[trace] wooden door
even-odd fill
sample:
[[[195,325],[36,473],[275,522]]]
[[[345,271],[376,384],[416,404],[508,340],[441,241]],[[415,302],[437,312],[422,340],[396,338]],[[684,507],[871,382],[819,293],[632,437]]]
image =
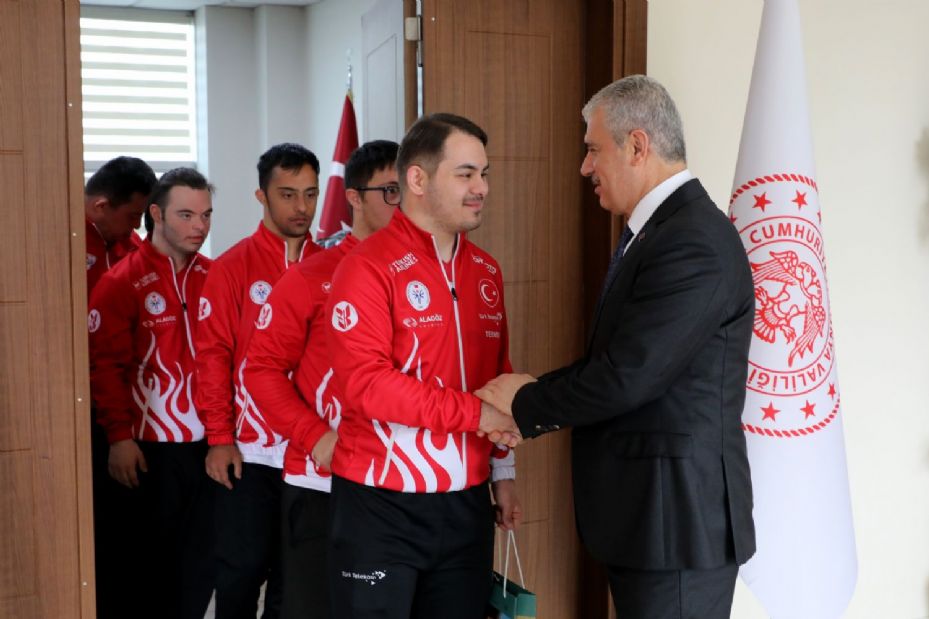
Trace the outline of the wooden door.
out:
[[[498,259],[503,271],[510,328],[511,357],[516,370],[538,375],[575,359],[582,352],[583,334],[581,260],[581,179],[578,170],[583,154],[583,123],[579,112],[584,102],[583,46],[584,3],[560,0],[427,0],[423,6],[423,84],[425,113],[444,111],[462,114],[482,126],[489,134],[490,188],[483,223],[470,237]],[[571,492],[568,432],[559,432],[527,443],[516,450],[518,485],[526,519],[517,536],[528,587],[538,594],[538,616],[553,619],[578,617],[579,542],[575,530]]]
[[[88,390],[86,351],[86,314],[84,229],[81,202],[82,180],[78,0],[0,0],[0,297],[0,529],[4,539],[0,557],[0,617],[57,619],[94,616]]]

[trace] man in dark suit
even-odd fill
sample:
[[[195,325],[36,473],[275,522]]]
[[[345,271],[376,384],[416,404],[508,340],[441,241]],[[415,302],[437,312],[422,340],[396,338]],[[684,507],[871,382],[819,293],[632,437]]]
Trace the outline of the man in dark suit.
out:
[[[681,121],[673,101],[659,82],[644,76],[630,76],[605,87],[584,106],[586,154],[580,173],[591,178],[602,207],[629,221],[603,285],[585,355],[573,364],[537,378],[504,374],[476,393],[516,421],[489,434],[491,439],[529,438],[567,426],[573,427],[573,477],[577,525],[584,544],[607,568],[618,619],[711,619],[729,617],[738,567],[755,553],[750,472],[740,423],[754,313],[753,284],[745,251],[733,226],[687,169]]]

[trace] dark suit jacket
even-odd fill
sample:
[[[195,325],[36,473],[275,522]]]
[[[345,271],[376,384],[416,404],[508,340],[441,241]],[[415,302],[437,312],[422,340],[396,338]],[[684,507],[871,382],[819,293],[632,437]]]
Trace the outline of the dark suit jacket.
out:
[[[688,181],[665,200],[630,244],[592,325],[586,356],[569,366],[545,375],[519,390],[513,402],[514,416],[524,437],[531,437],[566,426],[573,426],[572,456],[576,519],[581,538],[594,557],[608,565],[642,570],[708,568],[749,560],[755,549],[750,472],[740,420],[745,398],[747,363],[754,313],[753,283],[745,250],[733,225],[713,203],[698,180]]]

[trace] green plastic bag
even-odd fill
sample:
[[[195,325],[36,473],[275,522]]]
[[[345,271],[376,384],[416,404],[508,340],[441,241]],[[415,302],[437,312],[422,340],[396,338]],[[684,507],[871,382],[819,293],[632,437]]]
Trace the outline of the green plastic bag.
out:
[[[493,585],[489,602],[491,607],[497,611],[496,619],[536,619],[536,595],[525,588],[525,583],[518,553],[516,547],[514,531],[508,531],[506,557],[504,564],[504,575],[494,571],[493,578]],[[507,577],[511,544],[516,559],[520,580],[524,586],[518,585]]]

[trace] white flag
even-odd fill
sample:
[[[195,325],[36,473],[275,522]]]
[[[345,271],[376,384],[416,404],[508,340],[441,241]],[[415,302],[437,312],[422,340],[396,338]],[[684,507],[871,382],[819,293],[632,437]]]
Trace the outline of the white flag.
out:
[[[799,15],[795,0],[765,0],[729,215],[740,234],[751,264],[755,288],[756,308],[743,422],[752,471],[757,553],[741,570],[742,578],[774,619],[833,619],[841,616],[852,595],[858,571],[849,494],[838,380],[828,292],[819,198],[813,161]]]

